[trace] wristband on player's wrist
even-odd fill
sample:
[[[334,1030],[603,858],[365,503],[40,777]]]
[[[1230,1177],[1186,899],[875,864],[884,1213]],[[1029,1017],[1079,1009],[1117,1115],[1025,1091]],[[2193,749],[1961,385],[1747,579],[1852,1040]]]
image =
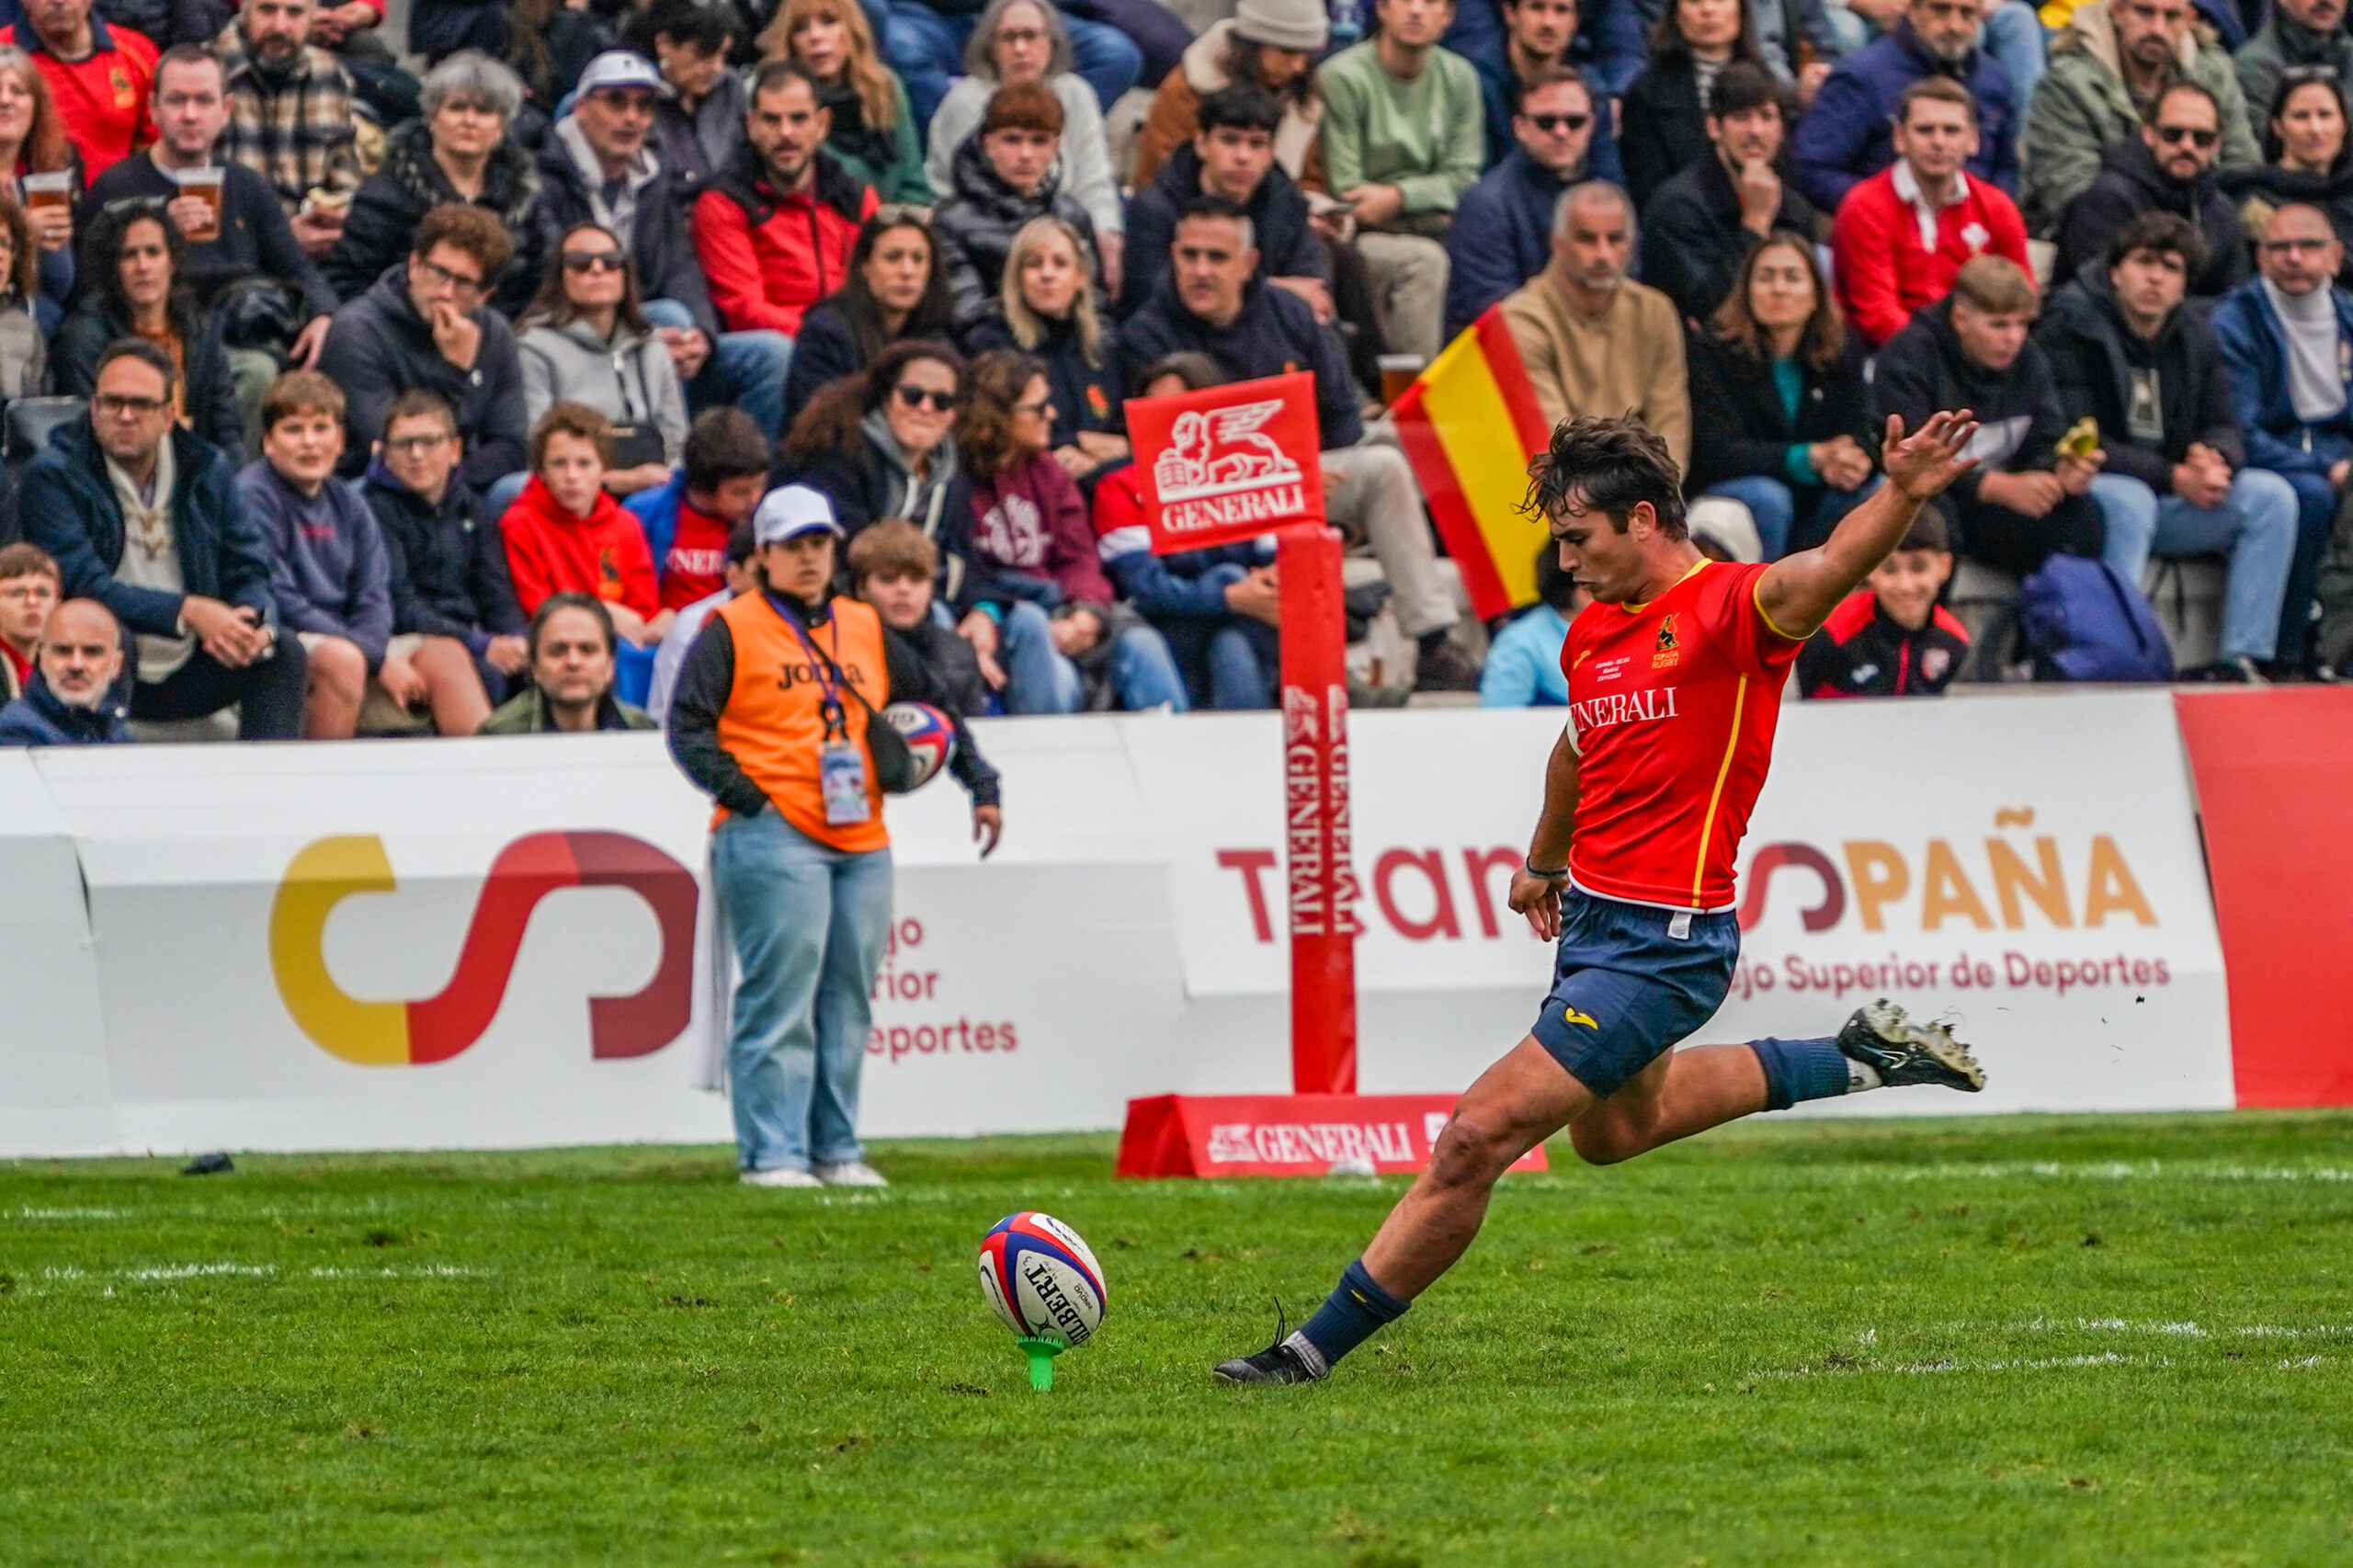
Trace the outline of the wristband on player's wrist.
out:
[[[1548,881],[1563,881],[1567,879],[1569,872],[1565,868],[1555,869],[1542,869],[1535,867],[1530,859],[1524,857],[1524,867],[1528,875],[1540,880]]]

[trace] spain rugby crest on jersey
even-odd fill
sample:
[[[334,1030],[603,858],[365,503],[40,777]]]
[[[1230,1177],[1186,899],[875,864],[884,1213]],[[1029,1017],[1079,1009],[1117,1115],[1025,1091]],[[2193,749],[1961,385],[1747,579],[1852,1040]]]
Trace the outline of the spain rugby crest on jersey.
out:
[[[977,1264],[982,1288],[993,1310],[1017,1336],[1053,1340],[1070,1347],[1086,1343],[1099,1326],[1108,1304],[1100,1267],[1088,1246],[1071,1227],[1043,1213],[1024,1210],[1001,1220],[983,1238]]]

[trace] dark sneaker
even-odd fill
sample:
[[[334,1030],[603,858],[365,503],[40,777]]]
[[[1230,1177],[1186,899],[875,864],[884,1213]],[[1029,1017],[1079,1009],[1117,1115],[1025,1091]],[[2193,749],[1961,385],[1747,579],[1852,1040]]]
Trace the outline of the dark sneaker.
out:
[[[1328,1368],[1318,1370],[1291,1339],[1284,1339],[1254,1355],[1224,1361],[1214,1368],[1213,1376],[1221,1382],[1234,1384],[1291,1384],[1318,1381],[1328,1374]]]
[[[1857,1010],[1839,1033],[1837,1043],[1843,1055],[1873,1067],[1886,1085],[1933,1085],[1976,1093],[1984,1086],[1985,1074],[1962,1043],[1942,1023],[1912,1023],[1901,1008],[1883,998]]]
[[[2208,684],[2235,684],[2260,686],[2271,684],[2251,658],[2245,655],[2230,655],[2208,664],[2181,671],[2177,678],[2183,683]]]
[[[1415,691],[1476,691],[1480,687],[1481,665],[1451,640],[1440,640],[1432,650],[1419,653],[1415,667]]]

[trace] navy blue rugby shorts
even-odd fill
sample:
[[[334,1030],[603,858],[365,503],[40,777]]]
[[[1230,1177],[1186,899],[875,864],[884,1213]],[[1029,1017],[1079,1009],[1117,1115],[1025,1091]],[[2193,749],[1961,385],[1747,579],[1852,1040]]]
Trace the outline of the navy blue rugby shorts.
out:
[[[1729,988],[1740,947],[1736,913],[1688,913],[1688,934],[1677,937],[1672,928],[1685,913],[1596,897],[1571,888],[1563,890],[1554,983],[1530,1032],[1562,1065],[1597,1097],[1608,1097],[1650,1063],[1699,1028],[1720,1006]]]

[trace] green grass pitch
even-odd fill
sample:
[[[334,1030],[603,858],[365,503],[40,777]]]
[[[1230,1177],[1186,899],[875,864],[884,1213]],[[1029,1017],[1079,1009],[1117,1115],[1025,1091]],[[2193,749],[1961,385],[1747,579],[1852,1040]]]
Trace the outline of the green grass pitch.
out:
[[[407,1563],[1302,1564],[1360,1568],[1484,1564],[2315,1564],[2353,1562],[2353,1115],[1744,1124],[1620,1167],[1509,1179],[1466,1263],[1326,1386],[1274,1392],[1212,1387],[1211,1361],[1266,1343],[1278,1292],[1294,1315],[1313,1304],[1403,1187],[1401,1180],[1114,1183],[1107,1137],[881,1145],[874,1158],[899,1184],[884,1194],[739,1189],[719,1149],[241,1160],[234,1176],[184,1179],[165,1161],[0,1164],[0,1561],[9,1564]],[[1098,1341],[1061,1359],[1057,1388],[1039,1396],[973,1279],[974,1244],[990,1222],[1028,1207],[1075,1224],[1105,1263],[1112,1310]]]

